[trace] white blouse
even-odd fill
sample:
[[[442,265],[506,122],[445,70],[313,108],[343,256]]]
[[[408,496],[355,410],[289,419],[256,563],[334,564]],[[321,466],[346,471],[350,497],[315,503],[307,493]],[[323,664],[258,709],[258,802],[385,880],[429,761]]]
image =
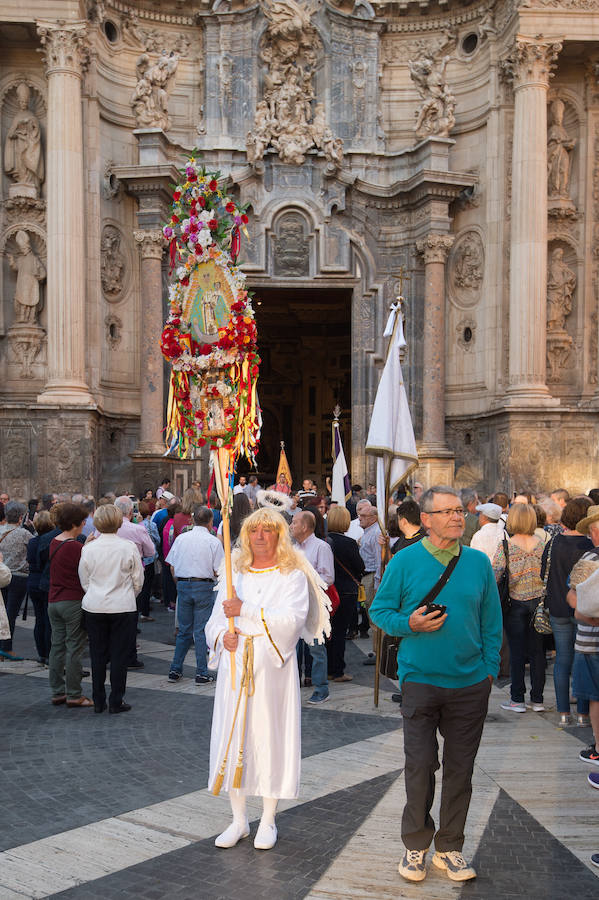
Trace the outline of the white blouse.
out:
[[[92,613],[111,613],[132,612],[136,611],[136,597],[143,585],[144,575],[139,550],[133,542],[119,537],[115,534],[99,534],[101,535],[83,546],[78,571],[81,584],[85,592],[82,603],[82,609]]]

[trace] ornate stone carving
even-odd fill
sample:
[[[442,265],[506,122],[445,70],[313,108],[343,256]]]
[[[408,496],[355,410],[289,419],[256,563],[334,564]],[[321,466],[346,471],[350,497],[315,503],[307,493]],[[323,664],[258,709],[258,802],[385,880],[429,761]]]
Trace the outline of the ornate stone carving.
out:
[[[353,116],[357,128],[355,136],[357,140],[362,137],[362,131],[365,118],[365,94],[367,70],[367,66],[361,54],[357,54],[350,64],[352,75],[353,99]]]
[[[599,334],[599,317],[596,309],[590,317],[589,342],[589,375],[588,379],[590,384],[597,384],[599,381],[598,364]]]
[[[178,66],[179,57],[172,51],[169,55],[165,51],[152,66],[150,63],[150,57],[145,53],[138,58],[136,65],[138,80],[131,102],[138,128],[159,128],[167,132],[170,127],[170,120],[168,114],[168,88],[171,83]]]
[[[563,124],[565,105],[561,99],[557,98],[551,102],[549,109],[549,121],[547,151],[548,181],[548,194],[550,211],[554,208],[574,211],[574,206],[571,200],[569,190],[571,163],[571,154],[576,142],[569,135]]]
[[[121,342],[122,338],[122,330],[123,324],[121,319],[117,316],[113,314],[109,314],[105,318],[104,322],[106,327],[106,342],[110,349],[115,350]]]
[[[448,86],[445,75],[446,67],[450,57],[433,51],[423,42],[419,42],[419,52],[416,58],[409,60],[410,77],[415,84],[422,101],[416,113],[417,120],[414,129],[417,138],[422,139],[432,136],[447,137],[456,122],[454,113],[456,101]]]
[[[542,35],[538,35],[535,39],[518,38],[511,54],[505,59],[501,61],[501,70],[504,77],[512,82],[515,90],[532,83],[543,83],[547,85],[558,56],[562,48],[562,43],[558,41],[544,41]]]
[[[122,294],[123,288],[123,281],[126,259],[120,248],[122,236],[119,230],[114,225],[106,225],[103,230],[101,240],[101,281],[103,293],[107,300],[112,301],[118,300]]]
[[[468,352],[472,351],[475,343],[475,340],[477,324],[473,318],[463,318],[456,326],[457,343],[462,349]]]
[[[87,26],[85,22],[67,23],[63,19],[56,22],[50,22],[42,21],[38,22],[37,29],[44,52],[44,59],[48,76],[57,71],[68,72],[81,77],[88,64],[89,58],[89,50],[87,38]]]
[[[9,186],[9,198],[24,197],[35,199],[39,197],[40,187],[44,180],[44,161],[39,120],[30,107],[31,94],[29,85],[21,81],[16,88],[16,95],[18,107],[7,133],[4,148],[4,170],[14,183]]]
[[[105,200],[120,200],[123,193],[123,184],[116,176],[113,171],[114,165],[114,161],[111,159],[106,161],[102,182],[102,193]]]
[[[448,265],[448,282],[450,299],[459,307],[468,308],[475,306],[480,298],[484,274],[484,248],[480,234],[474,230],[469,230],[458,236],[452,249]]]
[[[158,230],[152,231],[133,231],[134,238],[139,247],[142,259],[161,259],[164,245],[164,237],[162,231]]]
[[[450,251],[455,239],[453,235],[445,235],[434,233],[430,233],[423,239],[416,241],[416,252],[424,257],[425,266],[431,263],[440,263],[444,264]]]
[[[264,152],[270,145],[276,149],[282,161],[294,165],[301,165],[308,150],[313,147],[321,149],[332,168],[336,168],[341,164],[343,156],[343,142],[334,136],[327,124],[323,104],[316,104],[313,116],[312,104],[315,99],[313,77],[318,53],[322,48],[321,40],[310,19],[315,7],[311,4],[304,6],[293,0],[262,0],[262,9],[269,23],[262,40],[260,54],[268,69],[264,82],[264,96],[257,106],[253,130],[248,133],[246,144],[248,160],[259,168]]]
[[[573,340],[566,330],[566,320],[572,311],[573,301],[573,294],[576,287],[576,276],[563,259],[564,253],[563,248],[558,246],[552,250],[548,268],[547,291],[547,350],[548,382],[554,383],[560,380],[561,374],[570,356],[573,346]]]
[[[36,325],[15,325],[10,330],[7,336],[13,364],[17,365],[21,377],[29,379],[35,376],[33,367],[43,347],[46,334],[42,328]]]
[[[274,241],[274,267],[275,275],[293,277],[309,276],[309,242],[305,235],[305,221],[299,213],[287,213],[278,221],[277,232]]]
[[[46,279],[46,268],[32,250],[29,235],[26,231],[21,230],[16,233],[15,239],[17,247],[16,255],[8,254],[9,266],[17,272],[16,287],[14,296],[15,324],[24,325],[36,325],[40,307],[40,283]]]
[[[154,28],[150,29],[145,28],[140,24],[138,15],[130,9],[128,15],[122,19],[123,35],[129,44],[136,43],[147,53],[160,53],[173,54],[180,58],[185,56],[189,53],[192,43],[191,38],[181,31],[179,26],[176,32]]]

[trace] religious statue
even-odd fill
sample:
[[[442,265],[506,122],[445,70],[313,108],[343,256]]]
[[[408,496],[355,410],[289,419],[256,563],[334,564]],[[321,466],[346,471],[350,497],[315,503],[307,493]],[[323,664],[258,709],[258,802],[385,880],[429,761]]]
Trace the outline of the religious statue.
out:
[[[417,59],[408,61],[410,75],[415,84],[423,102],[417,112],[417,119],[415,127],[416,137],[422,139],[432,136],[447,137],[455,124],[455,97],[450,91],[445,78],[445,70],[450,57],[446,55],[439,59],[435,57],[431,51],[423,47],[421,55]]]
[[[572,298],[576,285],[576,275],[564,261],[563,256],[564,250],[560,247],[555,247],[551,254],[547,285],[547,332],[565,332],[566,317],[571,313],[573,302]]]
[[[109,225],[104,228],[101,241],[101,279],[102,289],[107,299],[114,299],[121,293],[123,285],[122,281],[125,264],[125,258],[120,250],[121,235],[115,227]]]
[[[218,333],[218,323],[216,317],[216,307],[219,297],[218,291],[204,291],[202,299],[202,310],[204,329],[205,335],[212,335]]]
[[[138,58],[136,66],[138,81],[131,101],[135,115],[138,128],[154,127],[167,131],[170,127],[170,120],[168,114],[168,94],[167,89],[177,69],[179,60],[178,56],[173,52],[168,55],[164,51],[155,64],[151,66],[149,56],[145,53]]]
[[[40,306],[40,290],[39,285],[46,277],[46,270],[31,248],[30,239],[27,232],[19,230],[15,238],[18,250],[18,256],[8,255],[9,263],[12,269],[17,272],[16,288],[14,297],[15,317],[15,324],[36,326],[36,319]]]
[[[30,99],[30,87],[22,81],[15,90],[19,109],[15,115],[7,133],[4,152],[4,166],[6,174],[16,182],[9,190],[11,196],[27,196],[38,199],[40,187],[44,179],[44,162],[42,150],[40,124],[34,113],[29,109]]]
[[[547,154],[548,176],[548,196],[552,199],[569,199],[569,185],[571,161],[571,153],[577,141],[571,139],[563,125],[563,120],[565,109],[564,101],[556,99],[550,104],[549,113],[549,121]]]
[[[247,135],[246,148],[249,162],[258,167],[269,145],[274,148],[283,162],[294,165],[302,165],[307,152],[313,147],[321,149],[329,163],[336,168],[341,165],[343,157],[342,143],[326,125],[322,103],[317,106],[313,115],[312,104],[315,99],[313,80],[318,50],[322,49],[322,43],[310,19],[315,8],[313,3],[301,4],[296,0],[262,0],[262,9],[269,23],[261,43],[260,56],[267,68],[264,78],[264,95],[256,110],[253,129]]]

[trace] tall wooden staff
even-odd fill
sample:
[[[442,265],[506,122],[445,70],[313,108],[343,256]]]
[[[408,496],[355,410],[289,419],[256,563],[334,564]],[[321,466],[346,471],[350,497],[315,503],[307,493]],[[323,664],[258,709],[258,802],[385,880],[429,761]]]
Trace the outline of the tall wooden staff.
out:
[[[171,271],[176,273],[169,291],[170,311],[161,339],[162,353],[172,364],[166,429],[167,455],[175,454],[184,458],[194,455],[197,448],[208,446],[222,512],[227,598],[232,600],[233,588],[229,515],[232,504],[232,483],[240,454],[254,462],[260,436],[261,418],[256,389],[260,360],[257,350],[257,331],[251,300],[244,287],[245,277],[236,263],[240,247],[240,230],[247,235],[245,206],[239,206],[219,189],[219,173],[208,173],[192,156],[181,173],[181,182],[174,190],[171,220],[162,230],[170,246]],[[235,689],[235,657],[231,654],[232,689]],[[234,618],[229,618],[229,631],[234,633]]]

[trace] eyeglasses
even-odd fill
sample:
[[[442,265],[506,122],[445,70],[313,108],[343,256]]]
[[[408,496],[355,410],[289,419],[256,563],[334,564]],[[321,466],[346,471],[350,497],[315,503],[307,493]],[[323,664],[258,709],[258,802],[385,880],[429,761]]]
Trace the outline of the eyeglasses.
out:
[[[445,509],[429,511],[428,514],[430,515],[439,514],[448,517],[455,515],[462,517],[465,515],[465,508],[445,508]]]

